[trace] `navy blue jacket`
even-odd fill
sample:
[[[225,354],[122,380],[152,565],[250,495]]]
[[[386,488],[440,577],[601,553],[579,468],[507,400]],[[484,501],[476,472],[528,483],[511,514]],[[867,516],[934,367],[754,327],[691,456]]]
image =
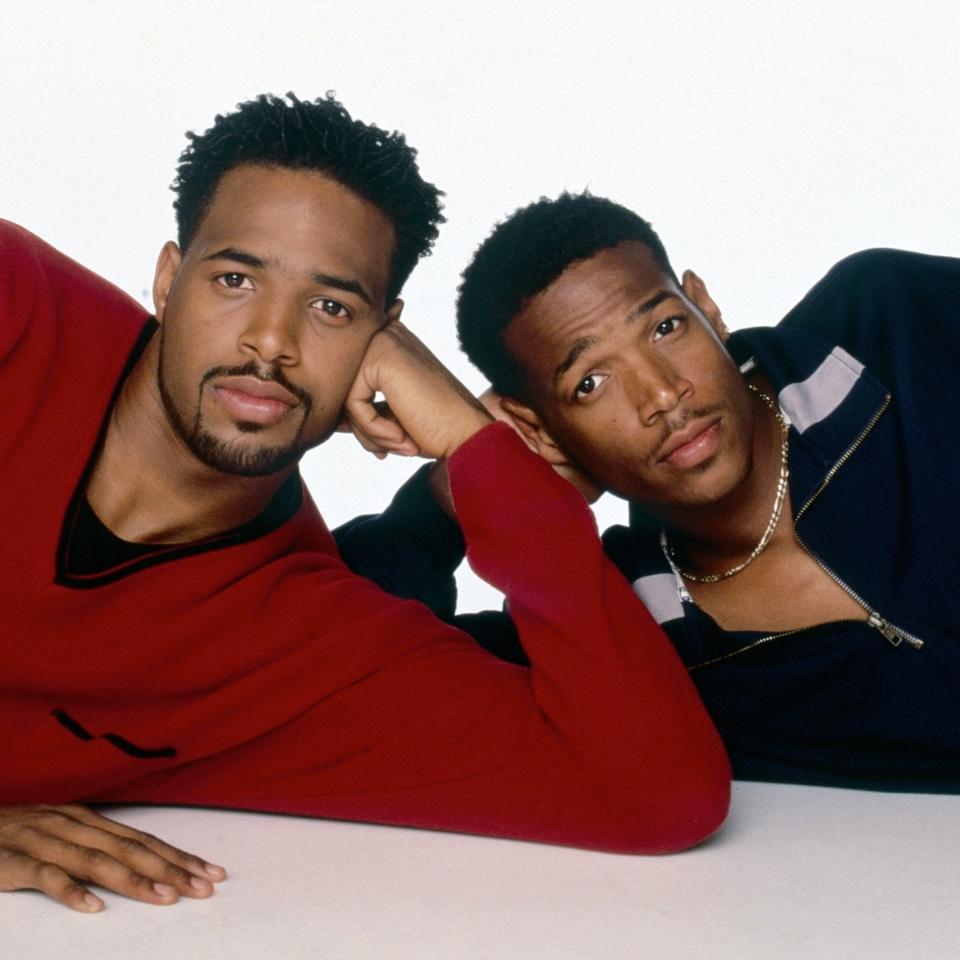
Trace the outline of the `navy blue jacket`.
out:
[[[726,743],[736,775],[742,778],[910,790],[960,790],[960,435],[953,437],[954,417],[960,417],[960,260],[874,249],[843,260],[775,327],[739,331],[727,345],[744,370],[757,363],[776,389],[779,403],[790,424],[790,493],[797,537],[827,572],[864,606],[865,618],[776,633],[724,631],[692,602],[659,546],[659,527],[633,504],[629,527],[615,526],[603,535],[607,550],[667,632],[687,666]],[[336,533],[347,563],[395,593],[424,600],[446,619],[454,619],[453,571],[464,554],[458,528],[432,503],[423,470],[404,486],[384,515],[354,521]],[[524,657],[506,614],[492,613],[456,618],[483,644],[508,659]]]

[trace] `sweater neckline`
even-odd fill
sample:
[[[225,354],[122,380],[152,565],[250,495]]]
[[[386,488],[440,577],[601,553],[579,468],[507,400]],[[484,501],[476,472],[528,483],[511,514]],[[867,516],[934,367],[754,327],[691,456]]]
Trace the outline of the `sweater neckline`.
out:
[[[124,383],[160,325],[151,317],[144,324],[121,371],[105,409],[95,443],[74,489],[63,519],[56,554],[55,581],[62,586],[83,589],[95,588],[158,565],[201,553],[249,542],[277,529],[295,516],[303,502],[302,480],[296,470],[284,483],[263,512],[251,520],[235,528],[202,540],[175,544],[161,544],[147,550],[126,549],[115,552],[115,559],[101,564],[91,563],[88,554],[77,550],[74,538],[85,511],[99,523],[107,537],[118,544],[130,546],[103,525],[89,507],[85,493],[89,479],[104,441],[110,416]]]

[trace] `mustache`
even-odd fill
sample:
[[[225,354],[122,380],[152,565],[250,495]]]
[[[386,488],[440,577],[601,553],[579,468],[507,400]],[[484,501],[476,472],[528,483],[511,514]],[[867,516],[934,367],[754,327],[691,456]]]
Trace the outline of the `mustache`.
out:
[[[679,411],[674,411],[663,420],[661,435],[653,449],[659,451],[673,434],[680,431],[691,421],[710,416],[723,411],[723,405],[718,403],[704,408],[695,409],[685,408]]]
[[[232,366],[225,365],[212,368],[206,371],[201,380],[200,390],[212,379],[223,376],[253,376],[264,381],[277,383],[297,398],[309,413],[313,403],[312,397],[307,391],[291,382],[280,367],[275,365],[263,365],[251,360],[244,364]]]

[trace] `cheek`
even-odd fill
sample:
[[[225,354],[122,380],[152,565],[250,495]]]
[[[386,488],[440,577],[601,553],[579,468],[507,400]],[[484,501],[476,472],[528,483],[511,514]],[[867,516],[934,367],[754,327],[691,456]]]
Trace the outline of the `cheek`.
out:
[[[590,449],[597,460],[612,463],[632,461],[643,448],[645,436],[649,431],[643,429],[634,408],[626,399],[616,384],[609,385],[605,395],[598,398],[595,403],[583,409],[572,425],[578,443]]]
[[[175,388],[182,390],[190,378],[192,352],[188,348],[189,344],[184,339],[181,332],[175,324],[165,324],[159,331],[160,341],[160,357],[159,362],[162,369],[162,376],[169,391]]]
[[[622,474],[627,466],[631,464],[631,456],[636,447],[635,441],[618,417],[605,415],[598,409],[583,412],[573,424],[567,423],[559,432],[561,445],[578,465],[605,486]]]
[[[224,329],[222,325],[198,319],[196,313],[188,313],[171,305],[168,309],[160,331],[168,358],[168,363],[175,365],[179,369],[194,369],[202,366],[205,359],[224,354],[223,343]],[[209,365],[223,361],[210,360]]]
[[[329,411],[330,405],[335,405],[339,411],[360,370],[366,350],[372,335],[365,335],[352,338],[332,338],[329,342],[317,345],[312,349],[310,362],[305,364],[300,376],[290,375],[310,394],[314,404],[314,413],[324,410]]]

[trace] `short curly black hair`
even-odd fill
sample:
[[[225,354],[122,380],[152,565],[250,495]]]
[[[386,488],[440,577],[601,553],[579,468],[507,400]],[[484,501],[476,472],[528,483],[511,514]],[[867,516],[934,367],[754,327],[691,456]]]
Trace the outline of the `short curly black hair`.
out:
[[[303,102],[290,92],[284,99],[267,93],[237,106],[236,112],[216,116],[213,126],[201,135],[187,132],[190,143],[180,156],[174,185],[179,246],[184,250],[189,246],[224,173],[240,165],[248,164],[321,171],[381,209],[393,223],[397,237],[387,301],[395,299],[418,260],[429,253],[443,221],[440,189],[422,179],[416,161],[416,150],[408,146],[403,135],[355,120],[330,91],[325,97]]]
[[[497,225],[478,249],[462,275],[457,304],[457,328],[462,349],[498,392],[520,398],[524,396],[524,374],[506,348],[502,335],[510,322],[530,300],[543,291],[573,263],[632,239],[644,243],[670,277],[677,279],[662,243],[650,224],[634,212],[610,200],[585,192],[576,194],[565,192],[555,199],[545,198],[519,209]]]

